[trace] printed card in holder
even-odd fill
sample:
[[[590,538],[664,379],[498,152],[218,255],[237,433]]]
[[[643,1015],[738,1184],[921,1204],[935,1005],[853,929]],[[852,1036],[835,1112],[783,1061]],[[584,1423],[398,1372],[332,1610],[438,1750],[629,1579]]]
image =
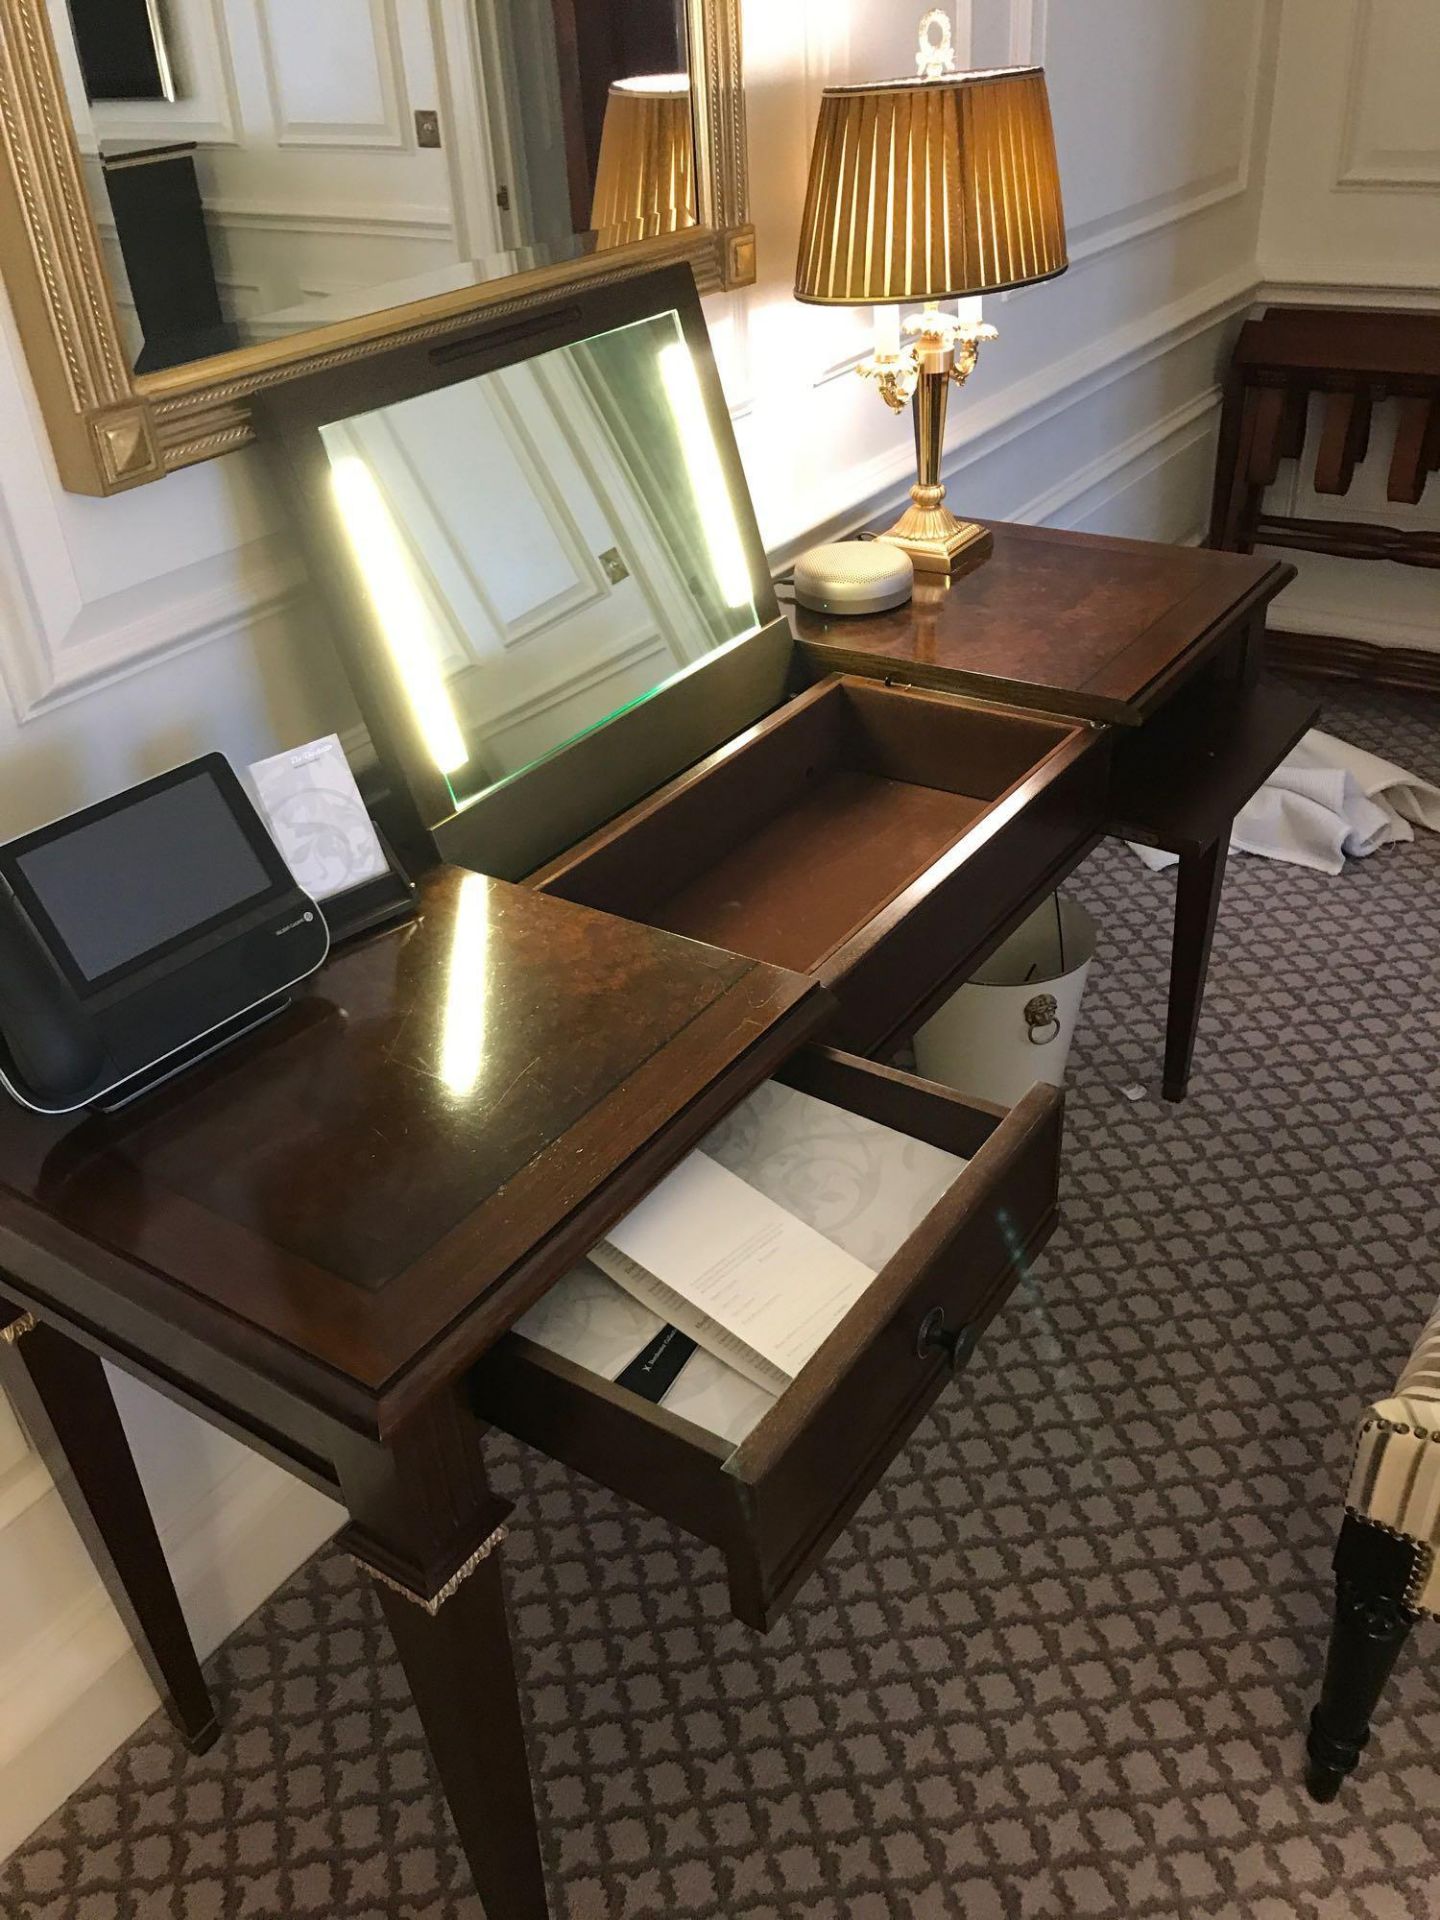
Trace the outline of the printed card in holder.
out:
[[[756,1384],[772,1392],[783,1391],[874,1278],[874,1271],[701,1151],[692,1153],[591,1252],[591,1261],[646,1306]]]
[[[414,889],[386,847],[366,807],[338,736],[333,734],[251,764],[249,774],[258,801],[274,839],[300,885],[322,906],[334,940],[381,925],[413,910]]]

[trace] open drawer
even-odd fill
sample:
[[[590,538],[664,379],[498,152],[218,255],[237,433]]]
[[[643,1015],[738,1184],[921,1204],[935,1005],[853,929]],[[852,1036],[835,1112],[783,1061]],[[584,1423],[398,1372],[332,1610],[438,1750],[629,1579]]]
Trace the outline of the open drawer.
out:
[[[481,1417],[723,1550],[727,1558],[733,1611],[761,1630],[771,1626],[969,1352],[1055,1224],[1062,1100],[1056,1089],[1040,1085],[1009,1113],[906,1074],[829,1049],[807,1048],[775,1075],[775,1084],[810,1098],[790,1110],[822,1102],[839,1129],[866,1136],[926,1161],[932,1188],[878,1263],[876,1276],[782,1394],[767,1403],[738,1443],[515,1331],[504,1336],[473,1374],[474,1405]]]
[[[835,1040],[864,1054],[914,1030],[933,1005],[1094,842],[1104,818],[1109,740],[1082,723],[859,679],[833,677],[816,685],[530,877],[542,891],[818,978],[842,1000]]]

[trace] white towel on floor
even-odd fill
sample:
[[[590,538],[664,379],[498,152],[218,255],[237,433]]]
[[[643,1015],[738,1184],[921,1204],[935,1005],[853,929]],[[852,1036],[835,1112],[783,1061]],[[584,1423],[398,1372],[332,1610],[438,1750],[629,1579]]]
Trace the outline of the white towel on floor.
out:
[[[1414,824],[1440,833],[1440,789],[1388,762],[1321,731],[1311,729],[1235,819],[1230,848],[1296,864],[1332,875],[1342,872],[1346,858],[1365,857],[1384,845],[1414,839]],[[1137,846],[1133,849],[1152,871],[1172,865],[1178,856]]]

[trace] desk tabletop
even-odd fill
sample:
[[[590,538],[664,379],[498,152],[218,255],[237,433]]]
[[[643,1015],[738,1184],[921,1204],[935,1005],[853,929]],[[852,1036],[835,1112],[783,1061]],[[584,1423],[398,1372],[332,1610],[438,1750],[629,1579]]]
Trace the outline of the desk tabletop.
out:
[[[99,1323],[121,1305],[255,1366],[351,1422],[400,1414],[407,1400],[395,1383],[431,1366],[458,1373],[663,1172],[652,1152],[675,1118],[731,1082],[746,1092],[825,1017],[829,999],[809,979],[483,876],[441,867],[422,883],[420,918],[335,955],[287,1012],[209,1062],[115,1114],[47,1120],[0,1100],[0,1262],[27,1291]]]
[[[1293,577],[1293,569],[1275,560],[1047,528],[990,522],[993,553],[953,581],[919,578],[914,601],[890,612],[864,617],[825,616],[795,608],[794,632],[813,663],[827,671],[874,673],[889,669],[908,682],[1124,725],[1143,723],[1221,627],[1230,627],[1252,608],[1260,608]]]

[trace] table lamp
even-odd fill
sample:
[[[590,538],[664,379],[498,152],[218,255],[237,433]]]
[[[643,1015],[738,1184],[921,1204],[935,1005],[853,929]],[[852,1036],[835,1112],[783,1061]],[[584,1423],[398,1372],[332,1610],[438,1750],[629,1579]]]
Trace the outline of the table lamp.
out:
[[[613,82],[608,94],[597,165],[591,220],[599,249],[614,247],[677,231],[695,223],[693,109],[690,79],[686,73],[637,76]]]
[[[918,571],[943,574],[983,556],[991,541],[985,528],[958,519],[947,509],[940,468],[950,383],[963,384],[975,366],[981,341],[996,338],[995,327],[939,311],[939,301],[1011,289],[1057,276],[1068,266],[1061,192],[1047,89],[1041,68],[954,71],[949,18],[937,10],[920,21],[919,78],[825,88],[815,138],[797,267],[796,298],[811,304],[897,306],[904,301],[927,303],[903,325],[908,341],[902,348],[896,313],[890,338],[860,369],[896,413],[912,400],[918,472],[908,511],[883,537],[909,553]]]

